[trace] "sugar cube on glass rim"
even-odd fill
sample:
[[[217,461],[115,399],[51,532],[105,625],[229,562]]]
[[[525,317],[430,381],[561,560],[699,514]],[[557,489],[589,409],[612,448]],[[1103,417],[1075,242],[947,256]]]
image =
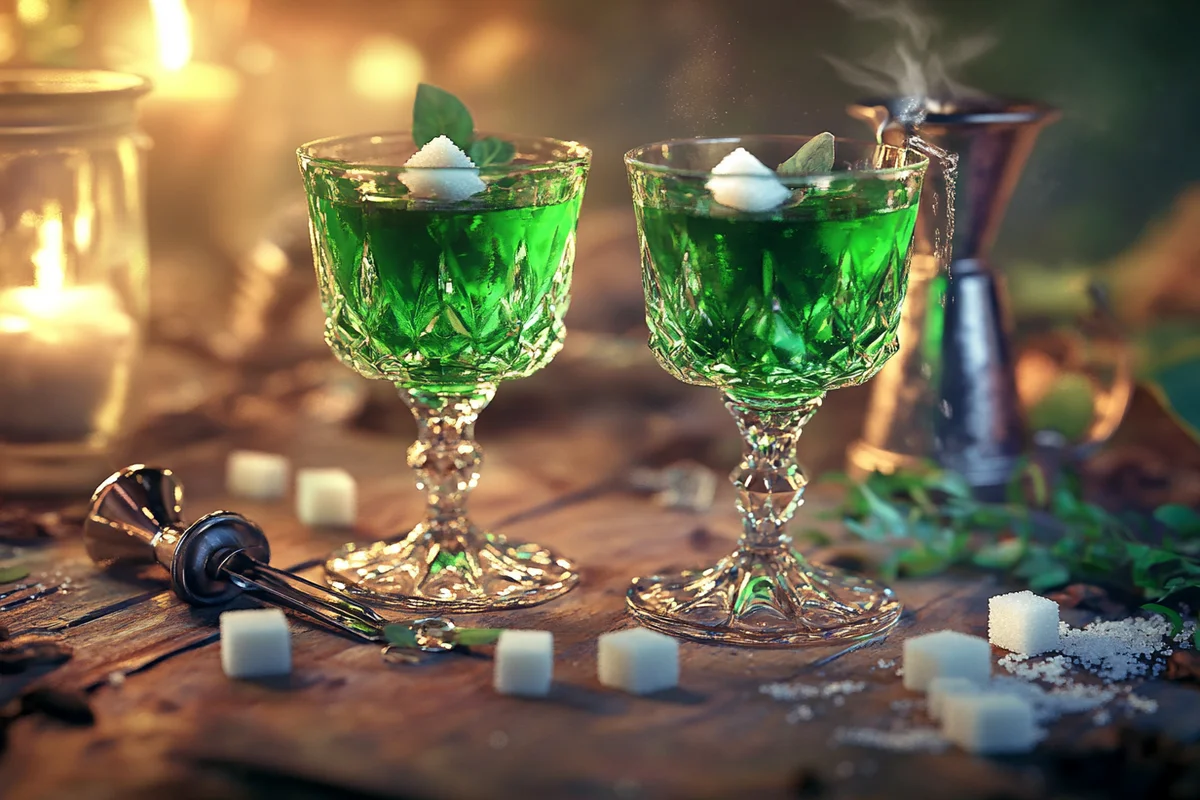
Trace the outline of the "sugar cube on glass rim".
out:
[[[548,694],[551,686],[553,673],[553,635],[550,631],[530,630],[504,630],[498,639],[494,656],[494,688],[498,693],[523,696],[544,696]]]
[[[285,675],[291,672],[291,638],[287,620],[282,610],[273,608],[230,611],[222,613],[219,619],[221,660],[223,670],[228,677],[239,679]]]
[[[927,710],[930,718],[937,720],[942,718],[946,699],[952,695],[967,694],[977,694],[986,690],[982,687],[967,678],[957,677],[936,677],[931,680],[927,688]]]
[[[1057,603],[1028,591],[1022,591],[994,596],[989,599],[988,630],[989,641],[994,645],[1013,652],[1032,656],[1058,650],[1060,645],[1059,624],[1059,607]]]
[[[1034,709],[1028,700],[1009,694],[985,693],[946,695],[943,709],[942,732],[945,738],[967,751],[979,754],[1000,754],[1023,753],[1033,750],[1042,734],[1035,721]]]
[[[248,450],[234,450],[228,455],[226,465],[226,476],[227,490],[231,495],[244,498],[260,500],[278,499],[286,495],[290,470],[288,458],[278,454]]]
[[[643,628],[632,628],[600,635],[598,645],[598,676],[601,684],[636,694],[645,694],[677,687],[679,680],[679,642],[670,636]]]
[[[400,178],[413,197],[453,202],[464,200],[486,189],[486,185],[479,177],[479,171],[467,154],[445,135],[441,135],[428,142],[406,161]]]
[[[303,524],[314,526],[351,527],[355,524],[357,516],[357,492],[355,479],[345,470],[338,468],[322,468],[318,469],[302,469],[298,471],[296,483],[296,514]]]
[[[775,172],[742,147],[738,147],[722,159],[711,171],[712,175],[705,184],[716,202],[724,206],[748,212],[763,212],[775,209],[791,196],[791,192],[778,178]]]
[[[950,630],[943,630],[906,639],[903,646],[903,680],[905,688],[915,691],[925,691],[933,677],[962,677],[979,684],[984,684],[989,680],[991,672],[991,648],[987,640]]]

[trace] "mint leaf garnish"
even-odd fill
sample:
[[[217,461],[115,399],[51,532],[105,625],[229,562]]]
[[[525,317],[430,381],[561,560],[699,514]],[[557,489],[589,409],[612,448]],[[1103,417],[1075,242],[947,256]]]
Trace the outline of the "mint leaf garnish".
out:
[[[834,162],[834,155],[835,137],[830,133],[824,132],[812,138],[787,160],[779,165],[776,170],[779,175],[791,175],[795,176],[819,173],[826,173],[832,170]]]
[[[515,157],[515,146],[510,142],[491,136],[475,139],[473,118],[463,102],[451,93],[438,87],[422,83],[418,87],[414,103],[412,128],[414,141],[419,148],[442,134],[452,140],[456,146],[467,153],[476,167],[507,164]]]
[[[421,83],[418,87],[413,108],[413,137],[417,146],[421,147],[441,134],[451,139],[461,149],[466,150],[471,146],[474,135],[474,125],[472,117],[465,105],[454,95],[433,85]]]
[[[488,136],[474,141],[468,149],[468,155],[477,167],[482,167],[497,164],[505,164],[511,161],[515,154],[515,148],[513,144],[492,136]]]
[[[20,580],[26,577],[30,574],[29,570],[19,565],[10,565],[12,566],[0,567],[0,584],[12,583]]]

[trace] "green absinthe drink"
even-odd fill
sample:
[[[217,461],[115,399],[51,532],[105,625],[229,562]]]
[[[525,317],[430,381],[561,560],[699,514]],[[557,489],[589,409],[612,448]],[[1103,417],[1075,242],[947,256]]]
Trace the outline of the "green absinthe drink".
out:
[[[637,148],[626,155],[639,231],[650,345],[661,364],[680,380],[720,388],[745,442],[744,457],[731,474],[743,520],[737,551],[710,566],[635,578],[625,598],[630,611],[643,625],[680,636],[752,646],[825,645],[879,636],[898,622],[902,608],[894,593],[866,578],[808,562],[793,546],[786,526],[801,503],[807,478],[795,454],[799,436],[830,390],[865,381],[894,353],[926,160],[909,149],[836,141],[828,133],[814,137],[770,136],[668,141]]]
[[[545,366],[562,347],[574,255],[575,233],[591,152],[577,143],[530,137],[498,137],[475,133],[462,103],[435,87],[420,87],[417,99],[432,97],[436,115],[414,113],[414,132],[328,139],[303,146],[298,152],[307,194],[317,275],[326,318],[325,339],[340,360],[362,375],[392,381],[416,418],[418,439],[408,450],[408,462],[426,496],[426,516],[405,536],[364,546],[347,545],[325,561],[326,574],[335,589],[368,596],[376,603],[439,613],[513,608],[543,602],[570,590],[579,579],[573,562],[533,542],[512,543],[471,523],[466,503],[481,474],[482,450],[474,439],[474,423],[503,380],[525,377]],[[457,138],[416,130],[430,120],[445,124]],[[442,112],[458,103],[458,124],[447,123]]]
[[[665,367],[683,381],[721,386],[733,398],[771,403],[820,396],[828,390],[867,380],[897,348],[895,334],[907,283],[908,255],[915,225],[920,178],[873,179],[853,190],[849,178],[796,188],[783,208],[751,212],[730,209],[686,185],[650,193],[635,205],[642,233],[648,315],[653,349]]]
[[[559,350],[564,336],[563,318],[568,306],[575,233],[585,172],[578,164],[510,164],[481,193],[453,201],[414,195],[407,189],[404,170],[373,170],[366,164],[351,170],[311,169],[305,172],[323,302],[327,312],[326,337],[337,356],[361,373],[429,391],[456,392],[468,387],[528,375],[545,366]]]
[[[333,339],[360,343],[351,357],[370,361],[382,373],[395,371],[399,380],[429,389],[460,386],[528,374],[546,365],[558,350],[564,335],[562,317],[567,308],[570,279],[570,254],[581,198],[577,197],[546,205],[511,208],[426,209],[403,203],[342,202],[317,197],[317,213],[327,220],[325,226],[335,311],[328,322]]]

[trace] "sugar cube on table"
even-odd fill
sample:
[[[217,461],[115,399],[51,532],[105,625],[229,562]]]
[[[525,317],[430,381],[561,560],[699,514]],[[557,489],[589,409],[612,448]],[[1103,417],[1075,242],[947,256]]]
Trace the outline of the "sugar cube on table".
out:
[[[298,518],[306,525],[323,526],[352,527],[355,523],[357,514],[357,495],[355,479],[346,471],[339,468],[303,469],[298,472],[296,484],[296,510]]]
[[[990,643],[1007,650],[1026,655],[1035,655],[1057,650],[1059,646],[1059,607],[1057,603],[1028,591],[993,596],[989,600],[988,633]]]
[[[679,642],[670,636],[643,628],[634,628],[603,634],[598,640],[598,676],[601,684],[636,694],[645,694],[676,687],[679,681]]]
[[[231,678],[254,678],[288,674],[291,670],[291,640],[287,620],[283,612],[278,609],[254,609],[223,612],[220,617],[221,664],[225,674]]]
[[[904,687],[910,690],[925,691],[933,677],[961,677],[983,685],[989,680],[991,671],[991,649],[988,640],[954,631],[944,630],[907,639],[903,646]]]
[[[791,192],[778,178],[776,173],[743,148],[738,147],[722,159],[711,171],[712,176],[705,184],[715,201],[724,206],[748,212],[762,212],[774,209],[790,197]]]
[[[235,450],[227,457],[226,474],[227,490],[231,495],[244,498],[262,500],[276,499],[285,496],[290,468],[288,459],[281,455],[263,452],[246,450]]]
[[[496,691],[503,694],[530,696],[544,696],[549,693],[553,671],[553,634],[548,631],[526,630],[504,630],[498,639],[494,656],[494,686]]]
[[[935,677],[929,683],[927,689],[927,710],[930,717],[935,720],[941,719],[946,700],[950,696],[962,694],[977,694],[984,691],[982,687],[970,680],[960,677]]]
[[[974,695],[959,694],[947,696],[943,707],[942,732],[944,737],[969,752],[980,754],[1024,753],[1033,750],[1042,734],[1036,726],[1033,707],[1026,699],[1012,695],[983,693]]]

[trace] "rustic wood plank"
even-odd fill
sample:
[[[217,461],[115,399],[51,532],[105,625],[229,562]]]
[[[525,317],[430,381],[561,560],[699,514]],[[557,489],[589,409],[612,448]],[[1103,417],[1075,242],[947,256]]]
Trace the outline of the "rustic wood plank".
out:
[[[175,765],[167,770],[147,753],[116,744],[90,756],[75,732],[23,719],[10,763],[31,763],[48,741],[79,747],[66,774],[50,779],[38,771],[5,775],[17,788],[52,792],[92,774],[119,774],[127,786],[150,786],[186,775],[290,775],[333,790],[380,796],[514,797],[519,796],[609,797],[629,792],[651,796],[715,796],[756,787],[761,796],[785,796],[798,770],[826,768],[833,723],[876,722],[882,706],[897,694],[895,674],[872,668],[879,659],[898,656],[898,642],[884,642],[814,668],[829,656],[828,650],[754,651],[687,643],[683,647],[684,688],[653,698],[633,698],[601,688],[594,677],[595,637],[628,624],[622,595],[630,575],[670,563],[710,561],[732,547],[733,513],[724,506],[707,520],[718,532],[706,537],[693,536],[700,517],[657,509],[647,499],[614,494],[548,513],[536,520],[536,535],[571,551],[585,566],[580,588],[552,604],[517,612],[480,616],[480,623],[550,628],[557,634],[557,686],[550,700],[531,702],[497,696],[490,690],[491,662],[486,656],[444,656],[417,667],[387,667],[375,649],[296,622],[294,676],[282,684],[234,683],[221,676],[215,646],[183,653],[116,687],[102,686],[96,694],[97,711],[115,742],[140,741]],[[92,682],[120,655],[130,665],[157,655],[155,647],[184,645],[211,636],[214,612],[192,612],[167,597],[155,600],[156,624],[138,610],[114,615],[102,625],[68,632],[82,655],[55,677],[72,683]],[[758,694],[760,684],[783,680],[824,680],[846,675],[871,680],[871,689],[819,722],[800,727],[786,722],[786,707]],[[963,597],[987,594],[978,583],[947,579],[902,587],[911,610],[903,624],[920,629],[961,614]]]

